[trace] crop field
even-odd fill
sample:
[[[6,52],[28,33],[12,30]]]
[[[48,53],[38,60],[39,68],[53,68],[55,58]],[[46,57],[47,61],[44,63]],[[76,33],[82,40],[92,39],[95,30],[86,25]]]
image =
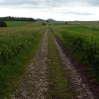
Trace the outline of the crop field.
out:
[[[63,25],[58,25],[52,26],[53,29],[56,34],[61,40],[68,49],[76,58],[86,69],[86,70],[90,72],[90,74],[97,80],[95,81],[99,81],[99,27],[98,22],[83,22],[80,25],[76,24],[69,25],[71,24]]]
[[[0,28],[0,99],[1,99],[1,95],[2,97],[4,96],[9,92],[8,89],[10,89],[12,82],[16,79],[21,76],[21,75],[25,69],[25,64],[27,64],[29,59],[31,58],[31,56],[35,55],[37,48],[38,47],[41,40],[42,36],[45,31],[45,28],[40,26],[42,25],[39,23],[33,23],[31,24],[30,24],[18,27],[14,27]],[[12,22],[10,23],[7,24],[17,24]],[[19,24],[18,22],[17,26]],[[21,22],[20,24],[22,25]]]
[[[49,24],[53,25],[60,26],[60,27],[64,25],[65,26],[71,26],[78,25],[82,25],[90,27],[99,27],[99,21],[63,21],[65,22],[60,21],[58,22],[52,22]]]
[[[28,22],[16,21],[6,21],[7,26],[10,27],[20,26],[25,25],[30,23],[32,22]]]

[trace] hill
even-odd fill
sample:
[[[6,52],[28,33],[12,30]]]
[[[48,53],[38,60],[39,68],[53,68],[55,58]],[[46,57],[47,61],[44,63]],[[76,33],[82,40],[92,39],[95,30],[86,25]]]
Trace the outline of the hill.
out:
[[[46,21],[46,20],[39,18],[38,18],[34,20],[38,21],[36,22],[41,21]],[[51,18],[48,18],[50,19],[46,19],[50,22],[54,22],[57,21]]]
[[[44,19],[38,18],[34,20],[38,21],[46,21]]]
[[[56,20],[50,18],[46,20],[50,21],[48,22],[55,22]]]

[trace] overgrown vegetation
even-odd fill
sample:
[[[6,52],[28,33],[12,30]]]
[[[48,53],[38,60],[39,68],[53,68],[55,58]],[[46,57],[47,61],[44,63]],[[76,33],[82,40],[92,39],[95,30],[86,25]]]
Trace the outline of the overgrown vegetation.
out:
[[[42,25],[45,26],[46,26],[46,22],[42,22]]]
[[[68,91],[69,86],[67,82],[67,79],[65,78],[66,76],[65,72],[62,66],[62,62],[61,61],[57,50],[55,44],[51,33],[47,34],[49,35],[48,42],[49,42],[48,45],[48,71],[47,69],[48,73],[48,98],[46,99],[72,99],[72,96]],[[75,97],[73,96],[74,98],[73,99],[75,99]]]
[[[7,27],[7,26],[6,22],[2,21],[0,21],[0,27]]]
[[[81,26],[68,26],[66,27],[64,26],[59,28],[55,28],[55,31],[57,31],[56,33],[58,36],[66,46],[74,55],[83,66],[85,66],[85,67],[89,72],[90,70],[91,75],[94,76],[97,81],[99,81],[99,28],[95,27]]]
[[[41,27],[37,27],[33,24],[29,25],[27,25],[23,27],[22,26],[18,28],[18,27],[4,29],[4,28],[0,30],[0,99],[4,98],[5,95],[6,97],[6,93],[7,95],[10,89],[9,87],[12,83],[15,77],[16,78],[19,74],[20,76],[23,72],[23,68],[24,69],[26,68],[22,65],[27,61],[26,59],[27,55],[32,51],[30,50],[33,50],[32,53],[36,53],[36,48],[38,47],[38,43],[39,44],[45,30],[45,29]],[[33,27],[33,26],[35,26],[34,30]]]

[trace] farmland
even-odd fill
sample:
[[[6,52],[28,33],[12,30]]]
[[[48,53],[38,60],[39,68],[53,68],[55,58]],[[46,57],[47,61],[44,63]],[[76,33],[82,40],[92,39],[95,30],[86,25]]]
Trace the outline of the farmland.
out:
[[[8,89],[10,89],[12,82],[20,76],[24,72],[25,68],[25,64],[27,64],[29,59],[30,59],[31,56],[35,55],[37,48],[38,47],[43,34],[45,30],[39,23],[34,24],[35,23],[30,24],[18,27],[13,27],[1,28],[0,31],[0,98],[6,95],[4,94],[9,92],[9,91],[7,92]]]
[[[81,99],[99,99],[96,97],[99,97],[98,92],[99,72],[99,28],[98,22],[49,22],[49,25],[44,24],[44,25],[40,22],[30,23],[26,22],[21,24],[21,22],[20,21],[17,25],[17,22],[9,22],[9,26],[4,28],[0,28],[0,99],[14,99],[18,98],[19,99],[34,99],[39,98],[37,99],[42,99],[42,97],[45,99],[77,99],[81,96]],[[72,58],[76,60],[78,68],[77,69],[75,65],[72,61]],[[92,78],[92,79],[88,79],[86,73],[87,71],[89,76],[90,74]],[[90,86],[90,83],[93,79],[94,84],[92,82]],[[69,57],[69,53],[70,55],[72,57]],[[84,72],[79,72],[82,71]],[[96,89],[97,86],[97,91]]]
[[[28,22],[16,21],[6,21],[7,26],[10,27],[20,26],[25,25],[30,23],[32,22]]]
[[[90,72],[93,77],[95,77],[96,81],[99,81],[99,75],[98,77],[99,73],[99,27],[98,22],[94,23],[96,22],[82,22],[80,25],[76,23],[74,23],[66,25],[61,25],[61,26],[59,25],[53,26],[53,29],[56,34],[61,40],[68,49],[75,57],[86,69],[86,70]]]

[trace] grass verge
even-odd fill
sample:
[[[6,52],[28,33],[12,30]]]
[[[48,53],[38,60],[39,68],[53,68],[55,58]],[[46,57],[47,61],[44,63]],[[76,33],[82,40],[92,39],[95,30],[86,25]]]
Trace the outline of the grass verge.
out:
[[[65,26],[59,27],[55,27],[53,28],[55,33],[56,33],[56,34],[68,49],[85,69],[89,72],[93,79],[94,81],[95,79],[96,83],[99,83],[99,29],[98,27],[94,27],[79,25],[81,26],[77,25],[79,26],[71,26],[63,27]]]
[[[10,90],[13,86],[14,88],[13,82],[14,82],[20,78],[23,74],[28,63],[31,57],[33,57],[35,54],[39,45],[39,44],[44,32],[44,30],[45,29],[41,28],[32,29],[32,26],[31,29],[28,30],[27,27],[25,31],[21,31],[19,30],[18,32],[14,33],[13,34],[9,32],[10,33],[6,35],[6,34],[0,37],[1,44],[0,49],[0,60],[1,58],[0,63],[0,99],[5,99],[3,98],[7,97],[7,99],[10,99],[8,98],[9,96]]]
[[[48,98],[46,99],[74,99],[76,98],[72,98],[71,93],[70,95],[69,89],[68,89],[70,85],[68,84],[68,80],[66,78],[66,74],[62,66],[62,63],[59,56],[57,49],[55,45],[54,40],[51,33],[48,33],[48,84],[49,82],[48,87]]]

